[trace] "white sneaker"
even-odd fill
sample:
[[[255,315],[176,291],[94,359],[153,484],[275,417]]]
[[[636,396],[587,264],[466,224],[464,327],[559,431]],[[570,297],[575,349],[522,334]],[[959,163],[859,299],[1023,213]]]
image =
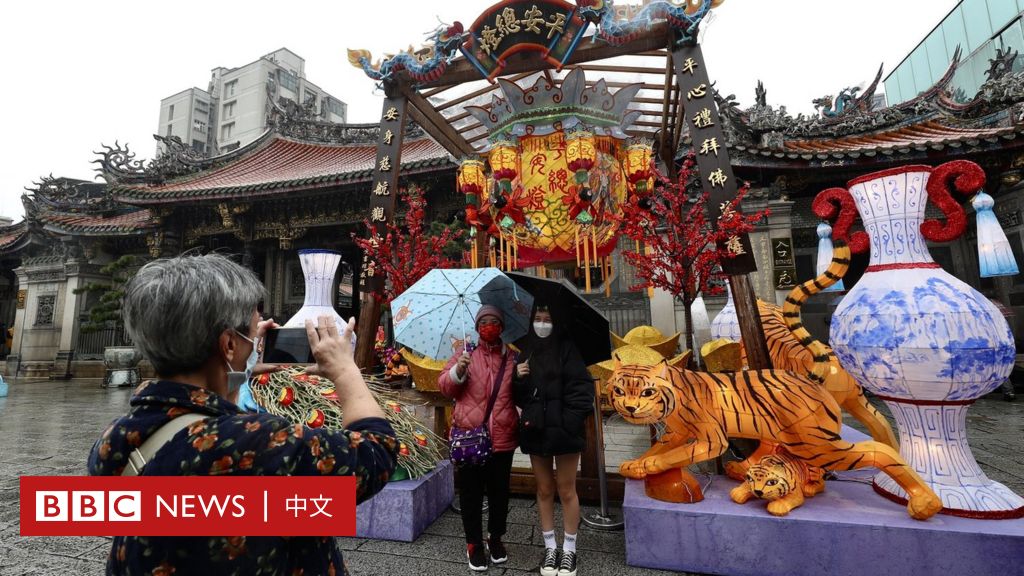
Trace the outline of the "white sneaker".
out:
[[[541,576],[557,576],[559,564],[558,562],[559,558],[558,550],[554,548],[546,548],[543,562],[540,568],[540,572]]]
[[[577,570],[577,558],[575,552],[563,552],[561,558],[557,575],[560,576],[576,576]]]

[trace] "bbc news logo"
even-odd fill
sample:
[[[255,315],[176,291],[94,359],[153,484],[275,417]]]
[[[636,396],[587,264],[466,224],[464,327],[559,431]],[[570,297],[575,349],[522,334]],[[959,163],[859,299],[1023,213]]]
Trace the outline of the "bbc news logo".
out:
[[[355,536],[356,478],[333,476],[319,477],[231,476],[145,477],[20,477],[20,533],[24,536],[95,536],[99,535],[208,536],[238,535],[261,536]]]
[[[40,522],[67,522],[69,519],[74,522],[136,522],[141,520],[141,505],[142,495],[141,491],[113,491],[109,492],[91,490],[87,491],[36,491],[35,521]]]

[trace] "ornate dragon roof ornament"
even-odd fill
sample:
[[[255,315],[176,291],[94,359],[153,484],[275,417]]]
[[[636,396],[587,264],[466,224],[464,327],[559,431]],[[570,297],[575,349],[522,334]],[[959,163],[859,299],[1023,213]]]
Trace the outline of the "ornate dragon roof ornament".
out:
[[[166,152],[147,163],[143,160],[137,160],[135,153],[130,150],[127,144],[123,146],[116,141],[113,147],[101,143],[104,152],[94,151],[100,158],[91,162],[100,166],[96,170],[108,184],[135,183],[160,183],[170,179],[194,173],[212,165],[212,161],[204,157],[175,136],[166,137],[154,134],[154,139],[163,144]]]
[[[575,68],[566,75],[559,86],[541,75],[532,88],[524,89],[505,79],[497,79],[505,98],[494,95],[489,109],[468,105],[465,110],[482,123],[492,137],[552,134],[559,130],[568,130],[582,124],[597,135],[609,135],[622,139],[628,138],[624,130],[640,117],[641,111],[627,111],[627,108],[641,88],[641,84],[628,85],[613,94],[608,89],[603,78],[589,88],[582,68]]]
[[[1011,73],[1019,52],[1011,47],[1006,47],[1005,50],[1002,48],[997,48],[995,57],[989,60],[989,68],[986,72],[986,81],[993,81],[998,80]]]
[[[27,212],[35,213],[40,210],[79,214],[91,214],[111,212],[123,207],[115,203],[106,185],[79,180],[55,177],[51,174],[33,183],[35,188],[25,187],[29,194],[23,195],[23,202]]]
[[[348,49],[348,58],[351,65],[362,70],[371,78],[382,83],[398,72],[404,70],[417,82],[427,82],[438,79],[444,72],[449,64],[459,53],[459,47],[463,40],[464,29],[462,24],[457,21],[450,25],[443,24],[430,33],[427,44],[415,51],[412,46],[396,55],[386,55],[383,61],[372,62],[372,55],[370,51],[362,49]]]
[[[341,124],[319,119],[314,105],[310,102],[300,105],[290,99],[278,95],[276,82],[272,78],[267,80],[267,124],[270,129],[283,136],[307,142],[334,144],[376,144],[379,134],[379,124]],[[406,136],[412,138],[420,136],[424,133],[418,125],[411,123],[405,129]]]
[[[613,45],[620,45],[635,39],[650,28],[655,21],[666,20],[678,34],[678,43],[695,42],[700,23],[711,9],[721,4],[724,0],[684,0],[678,3],[665,0],[657,0],[647,3],[633,18],[619,19],[612,0],[577,0],[578,9],[581,16],[600,28],[594,37]]]

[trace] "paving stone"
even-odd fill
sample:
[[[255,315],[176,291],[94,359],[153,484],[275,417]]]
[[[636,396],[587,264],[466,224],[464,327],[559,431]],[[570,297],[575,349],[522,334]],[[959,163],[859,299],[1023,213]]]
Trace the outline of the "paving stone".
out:
[[[340,549],[347,551],[356,549],[367,541],[368,539],[351,537],[337,537],[336,540]]]
[[[55,382],[43,381],[12,383],[11,395],[0,402],[0,517],[0,575],[102,574],[110,544],[110,538],[23,538],[18,535],[18,477],[25,474],[84,475],[87,454],[108,423],[126,411],[130,390],[103,390],[94,382]],[[353,574],[407,574],[468,575],[461,521],[458,514],[448,509],[415,543],[404,543],[351,538],[337,539]],[[979,400],[968,413],[968,437],[984,472],[1019,493],[1024,494],[1024,402],[1006,403],[997,395]],[[510,500],[509,531],[505,538],[511,556],[508,565],[488,569],[488,576],[535,574],[543,552],[535,499],[518,496]],[[669,573],[625,566],[623,532],[600,532],[582,526],[579,533],[580,573],[587,576],[618,575],[633,576],[664,575]],[[622,460],[636,457],[649,447],[648,427],[630,425],[614,416],[605,423],[606,465],[613,472]],[[38,427],[38,414],[47,413],[51,426]],[[556,529],[561,538],[561,507],[556,505]],[[871,400],[892,422],[886,405],[876,399]],[[846,422],[862,430],[851,417]],[[595,508],[584,506],[583,514]]]
[[[464,546],[461,550],[461,557],[453,558],[448,561],[392,554],[382,552],[359,550],[345,553],[344,557],[350,573],[354,576],[393,575],[467,576],[474,573],[469,570],[465,558]],[[502,576],[507,572],[503,569],[494,567],[485,572],[489,576]]]

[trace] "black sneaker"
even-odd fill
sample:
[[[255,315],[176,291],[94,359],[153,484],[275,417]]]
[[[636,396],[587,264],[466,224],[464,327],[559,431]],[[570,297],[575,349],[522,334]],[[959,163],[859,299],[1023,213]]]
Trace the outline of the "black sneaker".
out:
[[[483,544],[481,543],[467,543],[467,556],[470,569],[474,571],[486,571],[488,567],[487,560]]]
[[[505,563],[508,559],[507,551],[499,536],[499,538],[492,538],[488,539],[488,546],[490,561],[495,564],[500,564]]]
[[[561,558],[558,571],[558,576],[576,576],[577,570],[577,557],[575,552],[563,552]]]
[[[540,572],[541,576],[557,576],[559,566],[558,562],[559,558],[558,550],[554,548],[546,548],[543,562],[540,568]]]

